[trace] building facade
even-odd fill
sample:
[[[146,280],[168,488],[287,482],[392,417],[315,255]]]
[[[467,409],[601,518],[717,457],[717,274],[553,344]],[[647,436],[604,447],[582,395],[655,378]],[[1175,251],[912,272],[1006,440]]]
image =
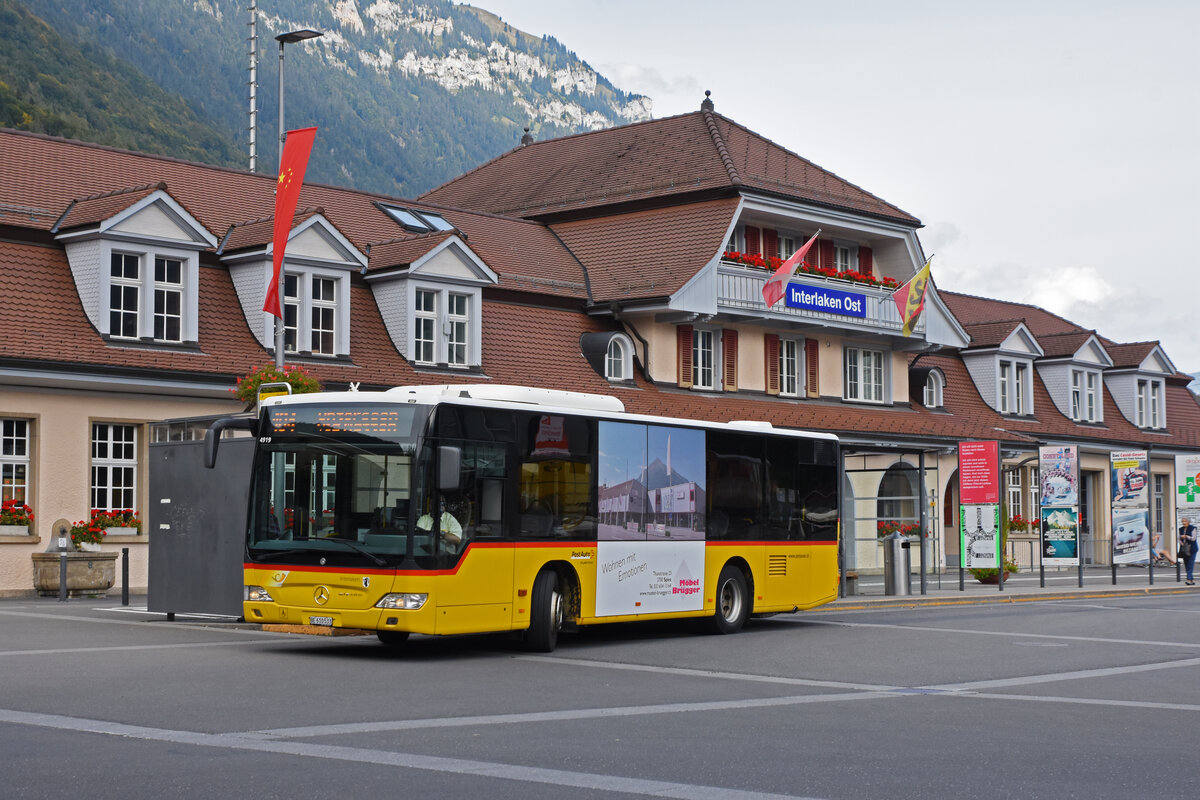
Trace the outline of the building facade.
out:
[[[698,112],[521,146],[412,201],[317,185],[304,185],[285,256],[285,356],[335,390],[426,383],[508,383],[615,395],[629,411],[723,421],[748,420],[837,433],[844,443],[843,540],[847,569],[879,567],[878,522],[915,522],[927,533],[920,553],[930,571],[958,564],[955,446],[964,439],[1000,441],[1010,513],[1031,513],[1035,472],[1029,458],[1040,444],[1074,444],[1082,451],[1089,558],[1103,564],[1110,506],[1105,473],[1109,451],[1149,449],[1159,528],[1173,532],[1174,455],[1200,451],[1200,410],[1183,376],[1156,342],[1119,343],[1035,307],[951,293],[929,283],[923,315],[907,337],[891,292],[923,266],[919,219],[716,113],[708,100]],[[130,547],[133,590],[143,589],[155,518],[148,505],[149,441],[157,421],[243,410],[230,392],[238,377],[274,360],[273,318],[261,312],[272,260],[273,178],[12,131],[0,131],[0,326],[0,459],[4,499],[22,499],[36,512],[29,533],[0,537],[0,594],[30,593],[30,555],[91,509],[135,508],[146,520],[142,533],[105,541],[104,549]],[[768,309],[761,291],[774,266],[818,235],[785,298]],[[621,498],[635,489],[612,487],[599,511],[619,519]],[[662,524],[676,524],[695,508],[664,508]]]

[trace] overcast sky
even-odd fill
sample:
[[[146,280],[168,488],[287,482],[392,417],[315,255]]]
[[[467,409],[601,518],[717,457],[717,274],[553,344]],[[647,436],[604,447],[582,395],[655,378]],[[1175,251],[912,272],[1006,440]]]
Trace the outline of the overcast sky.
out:
[[[1035,304],[1119,342],[1159,340],[1179,370],[1200,372],[1200,276],[1191,241],[1200,221],[1200,159],[1197,155],[1200,2],[1185,0],[983,3],[927,0],[854,2],[790,0],[474,0],[522,31],[552,35],[622,90],[651,96],[656,118],[697,110],[708,88],[718,112],[913,214],[925,224],[919,234],[939,288]]]

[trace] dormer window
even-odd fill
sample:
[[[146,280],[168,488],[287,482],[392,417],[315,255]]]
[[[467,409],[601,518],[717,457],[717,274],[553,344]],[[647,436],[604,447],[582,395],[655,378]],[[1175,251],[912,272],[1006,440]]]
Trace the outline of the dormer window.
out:
[[[1138,427],[1156,429],[1164,427],[1165,410],[1163,406],[1163,384],[1161,380],[1139,379],[1137,382],[1135,423]]]
[[[999,404],[998,409],[1000,413],[1018,415],[1026,415],[1032,413],[1031,409],[1029,375],[1029,365],[1024,362],[1001,360],[999,364]]]
[[[196,292],[185,279],[185,273],[196,270],[194,265],[180,257],[171,257],[144,252],[137,253],[114,250],[110,254],[108,305],[108,336],[113,339],[144,340],[159,343],[179,343],[184,341],[184,332],[188,325],[189,292]],[[152,259],[153,270],[143,269],[143,264]]]
[[[924,385],[923,398],[923,405],[927,408],[933,409],[943,407],[944,403],[944,390],[945,380],[943,374],[938,369],[931,369],[928,374]]]
[[[339,326],[337,297],[349,290],[349,273],[289,272],[284,277],[283,307],[285,352],[327,356],[333,356],[348,349],[338,347],[338,332]]]
[[[1071,374],[1071,409],[1072,419],[1078,422],[1086,422],[1093,423],[1101,421],[1100,414],[1099,391],[1099,375],[1095,372],[1090,370],[1072,369]]]
[[[605,360],[605,378],[611,381],[618,381],[625,380],[627,376],[627,357],[625,343],[617,337],[613,337],[609,342]]]
[[[446,287],[416,287],[413,296],[413,327],[412,356],[415,363],[429,366],[442,365],[454,368],[463,368],[471,366],[472,343],[475,332],[472,327],[473,314],[472,307],[477,298],[473,295],[452,291]]]

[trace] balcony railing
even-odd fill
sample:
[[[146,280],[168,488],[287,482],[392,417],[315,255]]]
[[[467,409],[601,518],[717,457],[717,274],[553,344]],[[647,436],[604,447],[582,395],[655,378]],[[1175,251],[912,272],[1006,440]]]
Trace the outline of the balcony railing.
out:
[[[892,298],[893,290],[845,280],[800,273],[789,278],[789,293],[768,311],[761,292],[772,271],[722,260],[718,269],[718,307],[725,311],[753,312],[767,318],[799,321],[880,333],[899,333],[903,326],[901,316]],[[924,314],[914,326],[914,334],[924,333]]]

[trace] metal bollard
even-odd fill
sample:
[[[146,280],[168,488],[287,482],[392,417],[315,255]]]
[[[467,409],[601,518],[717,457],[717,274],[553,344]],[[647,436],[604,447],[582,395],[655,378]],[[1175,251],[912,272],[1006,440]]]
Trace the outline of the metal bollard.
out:
[[[121,577],[122,583],[122,606],[129,606],[129,547],[123,547],[121,551],[122,553],[122,573]]]
[[[68,593],[67,588],[67,556],[65,551],[60,553],[59,588],[58,601],[66,601]]]
[[[911,595],[910,544],[906,537],[897,531],[884,539],[884,562],[885,594],[890,595]]]

